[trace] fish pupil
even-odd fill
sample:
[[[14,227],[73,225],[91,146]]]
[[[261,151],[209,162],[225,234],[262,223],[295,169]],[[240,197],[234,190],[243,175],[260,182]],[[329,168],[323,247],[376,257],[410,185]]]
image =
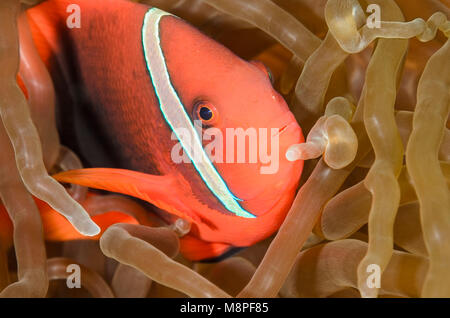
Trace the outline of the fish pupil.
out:
[[[206,121],[210,120],[213,116],[212,110],[207,107],[201,107],[199,112],[200,118]]]

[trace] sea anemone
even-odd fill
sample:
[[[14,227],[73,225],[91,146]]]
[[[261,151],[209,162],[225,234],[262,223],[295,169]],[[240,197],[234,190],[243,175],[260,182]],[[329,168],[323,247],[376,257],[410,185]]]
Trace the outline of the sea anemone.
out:
[[[27,23],[20,12],[42,1],[2,0],[0,4],[0,113],[3,124],[0,128],[2,150],[0,169],[0,198],[10,218],[0,215],[0,224],[12,223],[13,232],[0,232],[0,296],[5,297],[278,297],[450,297],[450,202],[449,187],[450,133],[449,128],[450,94],[450,2],[446,0],[155,0],[140,1],[180,16],[243,58],[261,60],[272,69],[276,89],[283,94],[308,138],[305,143],[291,146],[288,160],[307,160],[297,195],[283,223],[275,235],[219,262],[212,263],[190,262],[179,255],[179,238],[189,232],[189,224],[181,219],[169,226],[152,213],[152,208],[125,197],[107,194],[92,198],[83,187],[62,185],[50,176],[53,172],[82,168],[77,156],[60,144],[54,113],[55,94],[52,81],[34,46]],[[37,206],[43,202],[66,217],[82,234],[93,235],[100,231],[90,217],[109,211],[119,211],[137,221],[111,225],[98,240],[56,242],[43,240],[42,218]],[[71,275],[66,270],[70,264],[79,264],[82,289],[68,289],[65,281]],[[23,80],[26,96],[17,83],[18,73]],[[379,272],[380,283],[373,277]]]

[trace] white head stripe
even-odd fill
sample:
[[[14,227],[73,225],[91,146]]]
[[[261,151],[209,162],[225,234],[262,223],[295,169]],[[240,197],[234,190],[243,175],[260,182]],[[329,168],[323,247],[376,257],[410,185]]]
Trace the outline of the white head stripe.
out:
[[[228,210],[238,216],[248,218],[256,217],[242,208],[228,188],[226,184],[207,156],[204,150],[199,136],[180,99],[172,85],[163,53],[160,45],[159,24],[162,17],[170,14],[155,8],[151,8],[145,15],[142,31],[142,38],[146,63],[160,107],[165,119],[177,137],[181,145],[196,169],[207,186],[226,208]],[[177,134],[177,130],[181,128],[187,129],[194,138],[187,140],[190,138],[181,138]],[[195,154],[200,154],[200,160],[193,160]]]

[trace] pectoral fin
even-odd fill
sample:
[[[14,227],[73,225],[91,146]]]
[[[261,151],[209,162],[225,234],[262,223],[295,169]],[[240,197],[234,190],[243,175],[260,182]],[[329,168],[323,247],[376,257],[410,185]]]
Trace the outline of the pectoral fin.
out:
[[[148,202],[168,212],[191,222],[195,222],[199,218],[190,212],[185,202],[183,202],[183,196],[180,190],[180,182],[175,176],[167,175],[163,176],[153,175],[123,169],[101,168],[92,168],[90,169],[82,169],[63,172],[52,176],[56,179],[61,182],[77,184],[83,186],[115,192],[132,196]]]

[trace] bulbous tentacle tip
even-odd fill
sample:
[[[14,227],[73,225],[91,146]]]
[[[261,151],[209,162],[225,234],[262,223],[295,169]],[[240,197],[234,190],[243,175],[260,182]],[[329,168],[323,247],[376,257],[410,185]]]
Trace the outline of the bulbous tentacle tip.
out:
[[[95,236],[99,234],[101,230],[99,226],[91,219],[88,217],[84,217],[79,220],[69,220],[74,227],[79,232],[83,235],[88,236]]]
[[[301,155],[298,148],[298,145],[293,145],[287,150],[285,155],[287,160],[293,162],[299,160],[300,160]]]

